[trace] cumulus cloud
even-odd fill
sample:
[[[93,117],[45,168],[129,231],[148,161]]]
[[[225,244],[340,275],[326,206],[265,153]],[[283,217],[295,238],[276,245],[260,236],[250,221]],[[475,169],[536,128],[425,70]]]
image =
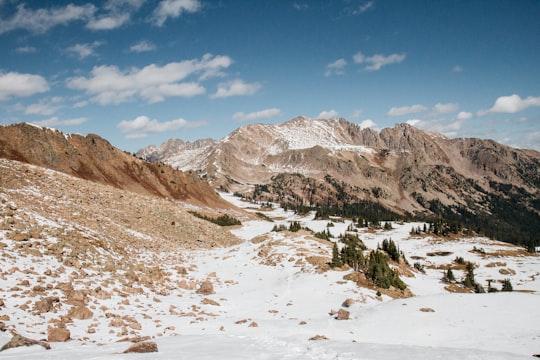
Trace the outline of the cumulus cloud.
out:
[[[51,117],[51,118],[39,121],[32,122],[32,125],[33,124],[44,127],[67,126],[75,126],[80,125],[86,122],[88,118],[82,117],[62,120],[57,117]]]
[[[9,99],[13,97],[24,97],[33,95],[39,93],[47,92],[50,89],[46,79],[39,75],[30,74],[13,72],[6,73],[0,73],[0,101]]]
[[[327,111],[322,111],[317,117],[317,118],[322,119],[332,119],[337,118],[339,114],[336,110],[332,109]]]
[[[185,12],[190,13],[195,13],[201,9],[201,3],[197,0],[162,0],[159,4],[155,9],[151,17],[151,21],[156,25],[160,27],[170,18],[176,18],[180,16]]]
[[[129,22],[133,13],[141,7],[145,0],[109,0],[104,4],[103,8],[106,12],[96,17],[92,17],[87,23],[86,27],[92,30],[110,30],[121,27]]]
[[[231,65],[232,61],[229,57],[206,54],[202,58],[169,63],[162,66],[151,64],[141,69],[133,68],[123,71],[117,67],[104,65],[94,67],[89,77],[76,77],[66,80],[69,88],[81,90],[92,96],[92,101],[97,102],[102,105],[115,104],[132,101],[138,96],[150,103],[160,102],[169,97],[191,97],[205,93],[205,88],[197,81],[184,82],[188,77],[198,75],[200,81],[212,77],[221,75],[221,70]],[[239,89],[228,89],[229,93],[221,93],[221,98]]]
[[[465,112],[461,111],[463,112],[459,112],[456,118],[456,119],[461,120],[468,120],[472,118],[473,116],[473,114],[469,112]]]
[[[405,122],[409,124],[423,130],[431,131],[439,133],[449,137],[454,137],[459,136],[460,133],[468,119],[467,116],[458,117],[452,120],[442,119],[432,120],[410,119]]]
[[[406,56],[405,54],[391,54],[386,56],[381,54],[377,54],[367,57],[360,52],[359,52],[352,56],[354,63],[359,64],[365,64],[364,70],[369,71],[376,71],[380,70],[383,66],[400,63],[405,60]]]
[[[540,96],[536,97],[530,96],[523,100],[519,95],[514,94],[509,96],[504,96],[497,98],[494,104],[490,109],[486,110],[481,110],[476,114],[479,116],[483,116],[494,113],[515,113],[520,112],[530,107],[540,106]]]
[[[422,112],[427,110],[428,108],[420,104],[415,104],[415,105],[399,107],[393,107],[388,111],[386,115],[390,117],[397,117],[414,113],[417,113]]]
[[[129,50],[132,52],[136,52],[138,53],[152,51],[156,49],[156,46],[152,43],[146,40],[142,40],[137,43],[132,45]]]
[[[218,84],[218,90],[209,97],[214,98],[224,98],[234,96],[254,95],[262,86],[258,83],[246,83],[240,79],[235,79],[230,81]]]
[[[438,103],[433,106],[433,116],[437,116],[449,114],[457,112],[459,109],[459,105],[455,103],[448,103],[444,104],[440,103]]]
[[[66,50],[67,52],[75,55],[81,60],[86,58],[92,55],[95,55],[95,49],[100,46],[102,45],[102,43],[98,41],[92,42],[94,43],[77,44],[67,48]]]
[[[346,60],[342,58],[341,58],[327,65],[326,68],[325,76],[338,75],[342,75],[345,73],[344,69],[347,64]]]
[[[79,5],[69,4],[64,6],[46,9],[45,8],[37,9],[27,9],[25,4],[19,4],[14,14],[9,19],[5,19],[0,20],[0,34],[15,30],[26,30],[35,33],[44,33],[56,26],[64,26],[76,21],[86,21],[92,18],[98,9],[92,4]]]
[[[370,119],[365,119],[367,120],[362,121],[359,125],[361,129],[370,128],[374,129],[378,127],[377,124],[377,123]]]
[[[205,124],[202,122],[189,122],[183,118],[162,122],[155,119],[151,119],[148,117],[143,115],[131,120],[125,120],[118,123],[117,126],[128,138],[141,138],[145,137],[150,133],[158,133],[174,131],[184,128],[189,128],[198,127]]]
[[[279,108],[270,108],[254,112],[248,113],[241,112],[237,112],[233,115],[233,119],[239,121],[253,121],[264,120],[282,116],[283,114]]]

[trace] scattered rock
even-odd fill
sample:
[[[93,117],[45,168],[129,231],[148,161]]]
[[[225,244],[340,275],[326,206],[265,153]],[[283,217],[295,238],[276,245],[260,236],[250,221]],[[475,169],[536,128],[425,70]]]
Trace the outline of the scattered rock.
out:
[[[53,310],[54,304],[59,302],[60,301],[59,297],[55,296],[53,297],[46,297],[38,301],[34,304],[34,310],[39,313],[44,313],[49,312]]]
[[[214,288],[212,282],[209,280],[204,280],[206,281],[202,282],[198,290],[196,291],[198,294],[207,295],[215,294]]]
[[[253,321],[247,326],[250,327],[258,327],[259,325],[254,321]]]
[[[219,306],[221,305],[217,302],[213,300],[206,298],[205,297],[202,301],[202,304],[217,306]]]
[[[4,300],[0,298],[0,308],[6,307],[5,306]]]
[[[435,312],[435,310],[431,308],[427,307],[424,307],[419,309],[421,312]]]
[[[127,349],[123,352],[126,353],[143,353],[158,352],[158,350],[157,343],[153,342],[139,342],[132,345]]]
[[[71,335],[69,330],[64,327],[50,327],[48,330],[48,338],[47,338],[49,342],[65,342],[69,340],[70,340]]]
[[[342,309],[339,309],[339,310],[336,317],[337,320],[349,320],[350,312],[346,310]]]
[[[31,339],[20,335],[19,334],[15,334],[10,341],[0,348],[0,352],[8,349],[20,347],[24,346],[39,345],[43,347],[47,350],[51,348],[49,344],[45,342]]]
[[[317,333],[317,335],[310,337],[309,340],[328,340],[328,338],[327,337],[323,335],[318,335]]]
[[[0,321],[0,331],[4,332],[5,330],[6,332],[6,327],[4,322],[2,321]]]
[[[343,307],[348,308],[353,305],[355,301],[353,299],[349,298],[345,300],[342,305]]]
[[[74,306],[72,307],[71,307],[67,314],[70,318],[75,319],[84,320],[92,318],[93,314],[93,312],[86,307],[84,306]]]

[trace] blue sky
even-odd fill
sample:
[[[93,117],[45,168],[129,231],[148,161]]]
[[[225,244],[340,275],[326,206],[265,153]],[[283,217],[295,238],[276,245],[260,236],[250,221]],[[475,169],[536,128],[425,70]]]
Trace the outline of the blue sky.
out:
[[[0,124],[27,122],[59,129],[68,133],[98,133],[121,149],[133,152],[150,144],[158,144],[170,138],[193,140],[201,138],[221,138],[240,126],[251,123],[280,123],[300,115],[316,118],[343,117],[352,122],[378,130],[404,122],[453,137],[490,138],[512,146],[540,150],[540,0],[450,0],[444,1],[356,0],[306,1],[220,0],[108,0],[104,1],[0,0]]]

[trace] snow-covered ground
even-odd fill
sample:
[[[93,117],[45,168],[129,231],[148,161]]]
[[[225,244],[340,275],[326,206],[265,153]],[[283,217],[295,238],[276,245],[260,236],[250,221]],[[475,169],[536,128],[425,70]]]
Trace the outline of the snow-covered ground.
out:
[[[527,359],[540,352],[540,257],[523,254],[514,247],[480,238],[467,238],[448,241],[425,236],[410,236],[410,229],[423,224],[392,224],[392,231],[358,231],[359,236],[369,248],[374,248],[386,238],[394,240],[411,264],[418,261],[425,269],[425,273],[415,272],[413,277],[401,277],[416,296],[404,299],[392,299],[343,279],[348,271],[321,271],[316,265],[316,259],[331,256],[331,244],[314,238],[306,233],[271,232],[273,226],[297,221],[315,231],[327,230],[328,221],[314,221],[312,215],[302,217],[281,209],[261,210],[228,194],[222,194],[225,199],[252,212],[262,212],[275,221],[259,220],[246,221],[232,232],[245,241],[241,244],[227,248],[182,252],[183,266],[189,268],[188,277],[179,275],[169,267],[171,282],[211,280],[216,294],[200,295],[194,289],[172,288],[158,295],[143,288],[139,294],[116,294],[95,304],[93,310],[97,315],[100,306],[115,313],[134,317],[140,325],[139,335],[151,337],[158,345],[159,353],[122,355],[129,344],[121,342],[106,322],[100,323],[94,319],[76,320],[68,326],[73,340],[63,343],[53,343],[50,351],[37,346],[7,350],[0,354],[1,359],[118,359],[122,358],[163,359]],[[459,256],[476,264],[476,281],[486,286],[489,278],[496,288],[502,279],[511,279],[515,291],[510,293],[470,294],[448,292],[441,281],[442,270],[435,268],[450,263]],[[18,307],[25,301],[0,294],[6,305],[0,312],[9,316],[11,324],[24,335],[43,339],[48,319],[44,314],[40,324],[27,326],[33,319]],[[40,261],[2,257],[0,264],[14,269],[12,275],[0,278],[0,289],[9,289],[18,285],[24,277],[37,281],[44,270]],[[351,298],[350,320],[337,320],[329,313],[345,308],[343,303]],[[346,231],[351,221],[334,221],[330,231],[335,236]],[[0,346],[10,340],[11,334],[0,331]],[[9,250],[11,243],[0,231],[0,239]],[[22,269],[33,268],[36,276],[23,274]],[[93,335],[86,332],[90,326],[97,331]],[[326,339],[309,340],[317,334]],[[46,265],[57,269],[62,263]],[[111,290],[121,284],[108,284]],[[456,271],[456,279],[464,275]],[[98,279],[100,274],[88,273]],[[448,255],[433,255],[446,251]]]

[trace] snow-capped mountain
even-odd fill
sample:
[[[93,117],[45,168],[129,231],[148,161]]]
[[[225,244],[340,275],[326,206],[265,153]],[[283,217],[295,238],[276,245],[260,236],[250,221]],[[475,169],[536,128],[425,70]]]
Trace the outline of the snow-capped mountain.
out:
[[[537,204],[540,199],[540,153],[532,150],[514,149],[491,140],[471,139],[451,139],[439,134],[420,130],[408,124],[400,124],[377,132],[371,129],[364,129],[343,119],[313,119],[299,117],[282,124],[257,124],[240,127],[221,140],[188,143],[171,140],[160,146],[151,146],[137,153],[148,160],[159,160],[184,170],[194,170],[206,176],[214,187],[247,192],[253,184],[265,184],[270,191],[266,196],[272,200],[281,202],[293,199],[309,205],[337,203],[336,195],[349,203],[362,200],[374,202],[398,214],[405,214],[450,217],[460,221],[479,216],[483,219],[473,227],[493,228],[490,218],[495,217],[506,224],[495,232],[515,234],[516,242],[522,235],[520,231],[507,231],[514,226],[518,218],[527,219],[528,225],[540,231],[539,210]],[[500,203],[512,206],[505,209]]]

